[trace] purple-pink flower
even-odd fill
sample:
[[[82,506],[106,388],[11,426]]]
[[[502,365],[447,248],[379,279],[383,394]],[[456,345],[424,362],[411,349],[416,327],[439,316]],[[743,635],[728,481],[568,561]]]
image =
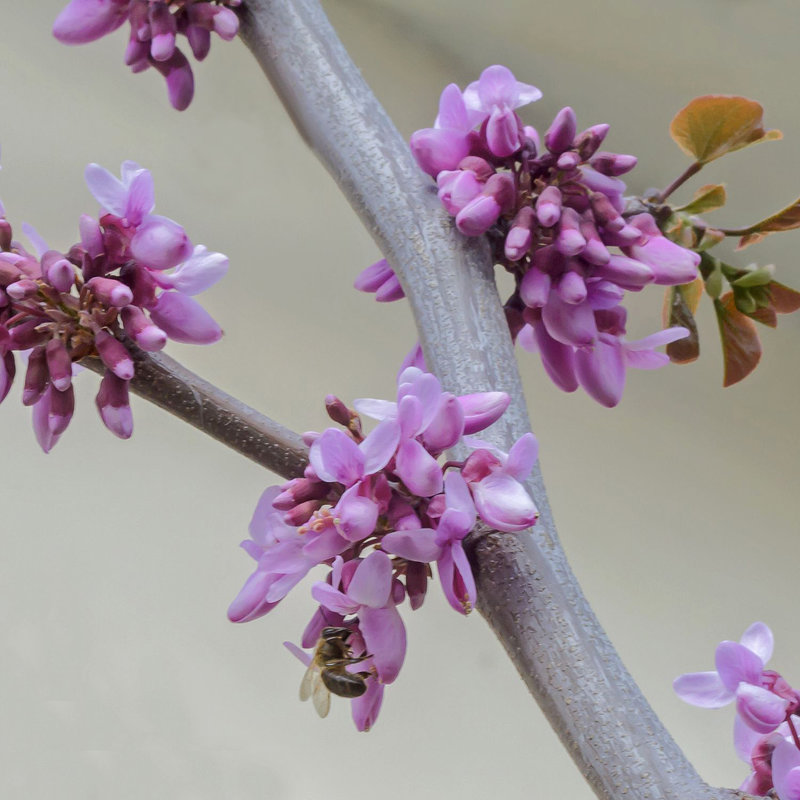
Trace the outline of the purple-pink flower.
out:
[[[228,610],[230,620],[245,623],[269,612],[314,565],[329,566],[328,578],[313,585],[312,594],[319,605],[302,635],[301,647],[313,649],[312,656],[291,644],[286,645],[302,662],[317,669],[346,669],[358,675],[339,690],[351,700],[354,722],[359,730],[369,729],[376,720],[386,685],[396,680],[405,657],[406,635],[399,608],[407,598],[412,611],[423,605],[432,565],[436,564],[445,595],[453,609],[467,614],[476,604],[476,584],[463,542],[478,518],[500,530],[517,531],[535,523],[536,508],[522,485],[536,457],[536,441],[531,433],[519,439],[508,455],[489,449],[471,436],[497,421],[508,406],[509,397],[503,392],[483,392],[458,396],[444,390],[436,377],[416,366],[406,366],[399,375],[396,400],[390,401],[369,398],[356,401],[356,410],[379,421],[365,436],[360,416],[335,397],[325,398],[328,415],[344,429],[332,428],[303,437],[310,446],[309,462],[303,476],[267,490],[260,500],[250,527],[251,539],[241,544],[257,565]],[[330,699],[315,677],[304,680],[303,697],[313,696],[319,713],[326,715]],[[461,443],[473,449],[465,462],[440,462],[444,451]],[[334,639],[341,654],[328,666],[313,661],[329,652]],[[329,682],[328,690],[336,692],[338,684]]]
[[[130,36],[125,55],[125,62],[135,72],[140,72],[152,66],[166,78],[170,103],[178,110],[186,109],[194,94],[194,78],[188,61],[177,45],[178,35],[185,35],[195,59],[202,60],[209,53],[211,32],[226,40],[234,39],[238,31],[238,18],[233,9],[242,4],[240,0],[110,0],[71,0],[54,22],[53,35],[65,44],[84,44],[100,38],[116,30],[126,21],[130,21]]]

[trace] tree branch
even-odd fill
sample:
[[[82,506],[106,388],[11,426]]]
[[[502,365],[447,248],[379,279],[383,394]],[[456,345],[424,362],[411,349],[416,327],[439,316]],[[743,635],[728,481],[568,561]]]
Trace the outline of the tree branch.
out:
[[[143,351],[126,338],[125,345],[135,362],[135,375],[130,384],[131,391],[164,409],[264,467],[286,478],[301,476],[308,460],[308,451],[300,436],[263,415],[204,380],[164,354],[150,354]],[[106,370],[99,358],[86,358],[81,361],[82,365],[102,375]]]
[[[300,132],[330,172],[398,274],[411,303],[428,364],[448,390],[459,393],[501,388],[512,395],[512,407],[489,435],[503,450],[530,428],[509,334],[494,283],[486,241],[459,237],[437,199],[432,183],[416,166],[405,143],[348,56],[316,0],[248,0],[241,8],[241,35],[281,97]],[[478,571],[479,607],[586,778],[602,799],[624,793],[634,798],[689,800],[738,795],[732,790],[713,790],[701,780],[653,712],[621,662],[585,600],[560,548],[538,466],[530,487],[542,514],[532,534],[474,536],[473,551]]]

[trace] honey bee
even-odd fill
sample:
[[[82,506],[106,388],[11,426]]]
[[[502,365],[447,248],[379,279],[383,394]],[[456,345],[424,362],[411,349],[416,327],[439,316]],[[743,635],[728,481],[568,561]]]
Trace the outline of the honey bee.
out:
[[[369,672],[354,673],[347,671],[346,667],[369,658],[368,654],[353,658],[347,641],[353,631],[343,627],[325,627],[322,631],[310,663],[300,685],[299,697],[303,702],[311,696],[315,708],[320,717],[326,717],[330,708],[330,693],[347,698],[360,697],[367,690],[366,679],[371,676]]]

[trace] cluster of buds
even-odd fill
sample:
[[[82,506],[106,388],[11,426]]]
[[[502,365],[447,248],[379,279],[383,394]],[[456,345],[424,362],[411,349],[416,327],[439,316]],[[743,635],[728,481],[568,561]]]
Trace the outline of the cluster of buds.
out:
[[[462,92],[454,83],[443,91],[435,127],[415,132],[409,144],[419,166],[436,180],[439,198],[462,234],[469,236],[489,235],[494,261],[515,276],[515,291],[505,304],[512,336],[526,349],[538,351],[548,375],[564,391],[574,391],[580,385],[597,401],[609,407],[620,402],[627,366],[649,369],[666,364],[669,358],[653,349],[688,335],[686,328],[674,327],[636,342],[626,342],[626,311],[621,304],[626,291],[639,291],[647,284],[677,285],[694,280],[700,257],[663,236],[651,214],[626,211],[625,183],[619,178],[635,166],[636,157],[600,151],[609,126],[599,124],[579,133],[572,108],[561,109],[541,142],[536,129],[523,124],[514,110],[541,97],[537,88],[517,81],[505,66],[491,66]],[[383,260],[364,271],[356,283],[357,288],[375,292],[380,300],[393,300],[403,295],[389,266]]]
[[[171,219],[153,214],[153,182],[149,171],[132,162],[123,163],[121,181],[96,164],[89,165],[85,174],[90,189],[106,212],[98,221],[84,214],[79,222],[81,240],[64,253],[50,249],[31,226],[22,226],[33,244],[33,254],[13,239],[12,229],[0,205],[0,402],[7,396],[16,372],[15,351],[27,362],[22,401],[33,408],[33,427],[40,446],[48,453],[68,426],[74,412],[73,374],[80,359],[97,355],[106,369],[95,401],[105,426],[122,439],[133,433],[128,385],[134,374],[134,361],[120,338],[123,332],[144,351],[158,351],[168,340],[208,345],[222,336],[221,328],[191,296],[216,283],[227,271],[228,259],[201,246],[193,247],[182,227]]]
[[[753,795],[768,795],[774,790],[780,800],[800,800],[800,738],[797,733],[800,722],[800,692],[794,690],[780,674],[764,667],[773,654],[773,633],[764,623],[756,622],[745,631],[739,642],[723,641],[718,645],[715,655],[715,671],[683,674],[674,681],[674,689],[681,699],[693,705],[706,708],[717,708],[735,701],[737,713],[734,728],[734,743],[738,756],[752,766],[752,771],[740,787],[740,791]]]
[[[56,38],[67,44],[83,44],[98,39],[120,27],[127,19],[130,23],[130,38],[125,54],[125,62],[135,72],[140,72],[152,66],[166,78],[169,99],[174,109],[183,110],[191,103],[194,91],[194,79],[189,61],[176,44],[179,33],[186,36],[192,53],[197,60],[203,60],[209,52],[212,31],[228,42],[238,33],[239,21],[233,9],[242,4],[240,0],[71,0],[55,20],[53,31]]]
[[[227,612],[233,622],[247,622],[268,613],[315,565],[331,566],[327,580],[315,583],[311,591],[319,606],[302,635],[302,648],[286,645],[308,668],[301,696],[313,696],[318,711],[325,716],[330,699],[329,691],[352,699],[352,716],[359,731],[373,726],[383,698],[384,686],[396,680],[406,653],[406,633],[397,606],[407,598],[412,611],[422,605],[435,561],[446,599],[457,612],[468,614],[476,602],[475,581],[462,543],[478,518],[497,531],[521,531],[534,524],[539,513],[522,485],[537,457],[537,442],[531,433],[520,438],[506,455],[471,437],[500,418],[510,399],[501,391],[458,396],[443,391],[437,377],[411,366],[399,374],[397,402],[369,399],[356,400],[354,412],[333,396],[325,402],[330,417],[342,427],[304,435],[311,450],[305,476],[266,490],[259,501],[243,548],[258,564]],[[439,464],[441,454],[462,442],[474,448],[465,461]],[[365,437],[358,412],[380,421]]]

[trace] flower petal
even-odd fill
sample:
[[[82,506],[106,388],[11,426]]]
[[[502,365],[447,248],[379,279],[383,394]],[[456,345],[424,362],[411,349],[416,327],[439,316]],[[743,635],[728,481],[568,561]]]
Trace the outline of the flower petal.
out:
[[[193,344],[210,344],[219,340],[222,336],[222,330],[218,324],[200,304],[186,295],[177,292],[167,291],[160,295],[155,306],[150,309],[150,316],[153,322],[175,341]]]
[[[423,529],[391,532],[383,537],[381,545],[385,551],[409,560],[426,563],[434,561],[441,556],[442,550],[435,542],[437,532],[432,529],[427,528]]]
[[[353,485],[364,476],[364,465],[365,457],[363,452],[352,438],[339,429],[333,428],[327,428],[310,447],[309,460],[316,473],[323,481],[341,483],[348,487]]]
[[[760,657],[748,648],[738,643],[730,641],[724,641],[718,645],[715,654],[715,665],[721,681],[729,691],[736,691],[739,683],[743,681],[747,683],[757,685],[764,665]]]
[[[359,564],[348,587],[347,594],[355,602],[363,606],[379,608],[388,604],[391,589],[392,575],[392,563],[388,556],[381,551],[374,551]]]
[[[378,608],[366,607],[359,612],[359,624],[368,652],[372,654],[379,678],[385,684],[394,682],[403,664],[406,648],[406,632],[401,618],[395,606]]]
[[[734,692],[729,690],[725,687],[716,671],[683,674],[673,681],[673,689],[683,701],[693,705],[705,708],[717,708],[729,704],[735,697]]]
[[[771,659],[773,653],[774,643],[774,638],[771,629],[765,624],[761,622],[755,622],[745,631],[740,640],[740,644],[755,653],[761,660],[764,665]]]

